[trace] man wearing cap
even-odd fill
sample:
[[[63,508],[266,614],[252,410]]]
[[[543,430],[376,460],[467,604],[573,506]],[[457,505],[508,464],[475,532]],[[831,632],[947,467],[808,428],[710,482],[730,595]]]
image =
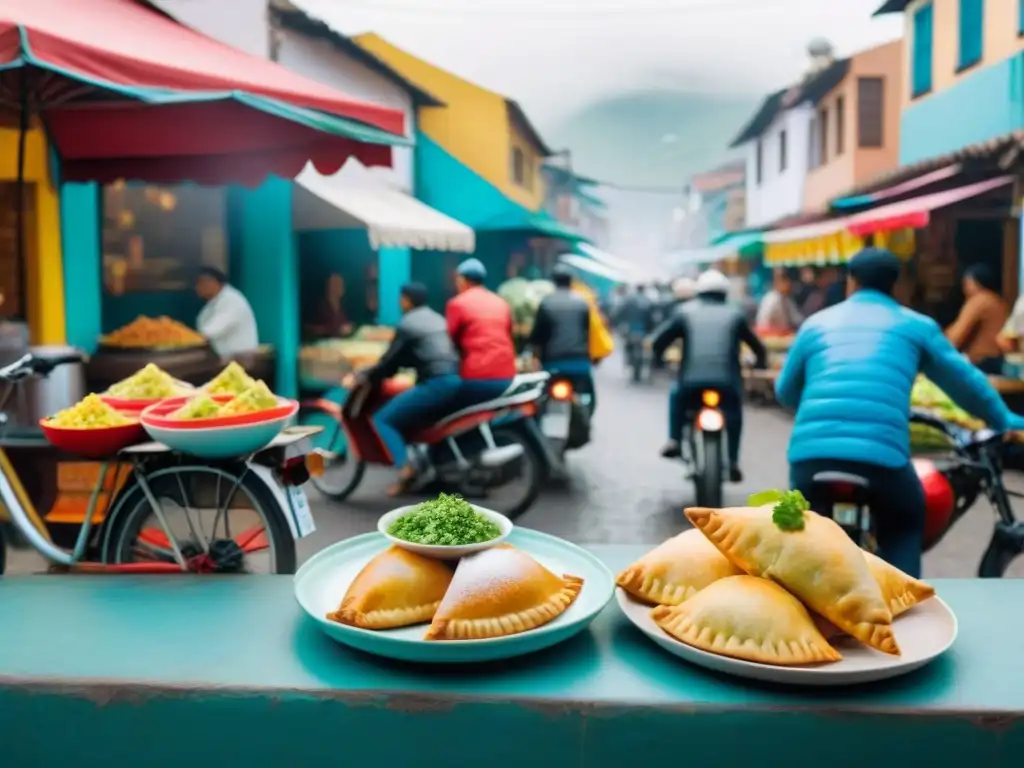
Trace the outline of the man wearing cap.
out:
[[[712,389],[720,394],[720,405],[725,422],[731,482],[741,482],[743,477],[739,464],[739,457],[743,422],[742,399],[742,374],[740,366],[741,343],[745,343],[756,354],[758,367],[765,367],[767,356],[764,346],[750,327],[742,310],[728,303],[727,299],[731,284],[726,276],[716,270],[707,270],[698,277],[695,286],[696,298],[684,304],[654,332],[651,344],[654,357],[659,360],[675,341],[683,340],[683,352],[676,385],[671,389],[669,404],[669,441],[662,450],[662,457],[676,458],[683,454],[683,415],[689,407],[698,407],[704,390]]]
[[[873,493],[872,511],[877,528],[879,555],[912,576],[920,576],[925,520],[925,496],[911,461],[908,413],[912,387],[919,372],[925,374],[960,406],[1000,432],[1024,428],[1024,420],[1010,412],[982,373],[954,348],[935,321],[900,305],[891,295],[901,272],[899,259],[886,250],[868,247],[849,261],[847,299],[808,318],[797,334],[775,387],[779,403],[796,409],[795,425],[789,442],[790,486],[803,492],[815,504],[813,476],[822,472],[844,472],[868,479]]]
[[[459,395],[461,407],[466,407],[500,397],[508,388],[516,374],[516,356],[512,334],[512,317],[510,307],[506,301],[483,286],[487,271],[480,260],[471,258],[458,265],[455,282],[458,294],[447,303],[446,316],[448,331],[461,357],[460,374],[464,382]]]
[[[458,372],[459,359],[447,331],[445,319],[427,306],[427,288],[420,283],[408,283],[400,289],[400,300],[403,316],[396,328],[394,338],[379,362],[359,375],[346,377],[345,386],[350,389],[362,381],[377,383],[396,374],[403,368],[414,369],[417,384],[387,401],[373,416],[374,424],[394,463],[401,470],[399,481],[390,491],[393,496],[407,489],[415,477],[415,468],[408,460],[405,436],[416,430],[427,427],[456,410],[461,382]]]

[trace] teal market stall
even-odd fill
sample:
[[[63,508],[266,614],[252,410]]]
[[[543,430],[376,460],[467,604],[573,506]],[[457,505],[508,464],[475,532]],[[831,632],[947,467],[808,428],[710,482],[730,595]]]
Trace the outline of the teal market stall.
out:
[[[628,282],[627,275],[590,258],[572,253],[567,253],[559,257],[559,261],[572,269],[577,278],[589,286],[599,297],[605,297],[617,286]]]
[[[345,310],[355,325],[373,324],[394,326],[400,318],[399,295],[401,286],[412,278],[413,252],[426,253],[425,258],[437,253],[468,254],[476,249],[476,237],[472,228],[434,209],[384,180],[352,159],[339,173],[326,178],[309,165],[295,180],[294,221],[298,237],[302,306],[314,308],[322,301],[326,282],[333,273],[341,276],[346,287]]]
[[[418,133],[416,140],[416,161],[417,197],[433,208],[473,228],[476,233],[475,257],[480,259],[488,270],[487,287],[494,289],[508,278],[519,276],[538,276],[546,271],[565,248],[560,243],[573,244],[584,240],[583,236],[545,213],[532,211],[515,202],[424,134]],[[427,285],[431,305],[440,310],[454,292],[454,271],[461,257],[457,254],[439,254],[437,259],[424,258],[413,260],[412,278]]]

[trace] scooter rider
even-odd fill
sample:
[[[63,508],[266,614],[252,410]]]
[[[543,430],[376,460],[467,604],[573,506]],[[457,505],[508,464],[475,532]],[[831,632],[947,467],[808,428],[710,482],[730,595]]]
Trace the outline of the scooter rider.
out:
[[[450,337],[445,318],[427,306],[427,288],[420,283],[408,283],[401,288],[399,301],[404,315],[395,329],[395,337],[377,364],[356,376],[350,374],[342,384],[350,389],[363,382],[377,383],[396,374],[402,368],[410,368],[416,371],[416,385],[387,401],[373,416],[374,425],[400,473],[399,482],[389,491],[393,496],[404,492],[415,478],[415,467],[407,461],[408,453],[404,436],[415,430],[429,426],[458,408],[462,381],[459,375],[459,357]]]
[[[763,345],[751,328],[741,309],[726,302],[730,284],[728,278],[716,270],[706,270],[696,281],[696,298],[680,306],[674,314],[655,331],[651,342],[654,358],[661,358],[672,343],[682,339],[683,351],[677,382],[670,391],[669,410],[669,441],[662,450],[662,457],[676,458],[682,455],[683,415],[691,405],[698,406],[703,390],[712,389],[720,393],[720,405],[726,424],[731,482],[742,482],[739,459],[742,425],[742,374],[740,366],[741,343],[745,343],[756,354],[758,367],[766,367],[767,354]]]
[[[935,321],[900,305],[891,295],[901,272],[899,259],[884,249],[868,248],[855,255],[849,263],[846,300],[810,316],[797,333],[776,384],[776,397],[782,405],[796,408],[795,425],[789,442],[790,485],[811,499],[814,476],[821,472],[847,472],[867,479],[873,492],[872,510],[881,557],[914,577],[920,576],[925,518],[925,496],[910,457],[908,406],[915,378],[921,371],[957,403],[998,432],[1024,428],[1024,420],[1011,413],[982,373],[952,346]]]
[[[591,397],[591,410],[594,404],[594,392],[590,354],[590,307],[586,300],[572,290],[573,273],[566,265],[556,265],[552,272],[552,279],[556,290],[543,298],[538,307],[529,343],[543,370],[555,375],[561,375],[571,380],[578,390],[585,386]]]

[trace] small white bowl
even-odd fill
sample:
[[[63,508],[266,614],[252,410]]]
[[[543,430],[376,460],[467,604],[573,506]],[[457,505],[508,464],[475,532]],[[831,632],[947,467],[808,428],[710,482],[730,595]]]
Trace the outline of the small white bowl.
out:
[[[387,532],[390,526],[401,517],[415,509],[419,504],[400,507],[385,514],[378,521],[378,530],[393,545],[424,556],[444,560],[455,560],[470,554],[491,548],[503,542],[513,530],[514,525],[511,520],[499,513],[476,505],[471,505],[475,511],[491,521],[499,528],[500,534],[496,538],[483,542],[460,546],[436,545],[421,544],[407,541],[394,537]]]

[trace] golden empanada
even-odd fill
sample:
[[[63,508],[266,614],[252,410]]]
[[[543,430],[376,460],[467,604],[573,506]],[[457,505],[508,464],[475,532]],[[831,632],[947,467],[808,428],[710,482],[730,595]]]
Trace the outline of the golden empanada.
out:
[[[804,513],[804,529],[784,532],[772,520],[772,506],[717,509],[691,508],[686,510],[686,515],[726,557],[749,574],[776,581],[810,608],[862,643],[889,654],[899,655],[899,650],[892,628],[892,614],[861,550],[834,521],[810,511]]]
[[[632,595],[649,603],[667,605],[678,605],[712,583],[722,578],[744,573],[730,561],[699,531],[691,529],[669,539],[624,570],[617,578],[617,584]]]
[[[751,576],[741,575],[721,578],[679,606],[658,606],[652,610],[651,617],[663,630],[682,642],[702,650],[743,660],[783,666],[803,665],[838,661],[842,658],[817,629],[809,613],[802,603],[780,586],[768,580]]]
[[[883,597],[888,605],[894,619],[907,611],[914,606],[934,596],[936,592],[932,586],[907,574],[874,554],[865,551],[864,553],[870,570],[881,589]]]
[[[493,638],[525,632],[550,622],[568,609],[582,589],[583,579],[573,576],[556,576],[527,554],[509,545],[499,545],[461,559],[449,588],[426,635],[426,640],[464,640]]]
[[[453,578],[453,570],[443,562],[420,555],[398,547],[392,546],[373,558],[358,574],[348,589],[338,610],[327,615],[329,620],[366,629],[377,630],[397,628],[431,621]]]

